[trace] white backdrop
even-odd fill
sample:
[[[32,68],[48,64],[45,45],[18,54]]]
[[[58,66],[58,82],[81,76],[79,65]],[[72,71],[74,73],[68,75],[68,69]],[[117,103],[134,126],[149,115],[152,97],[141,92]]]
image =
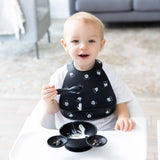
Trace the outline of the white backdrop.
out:
[[[68,4],[68,0],[50,0],[50,5],[51,17],[52,19],[57,18],[67,18],[69,15],[69,11],[68,7],[69,9]]]

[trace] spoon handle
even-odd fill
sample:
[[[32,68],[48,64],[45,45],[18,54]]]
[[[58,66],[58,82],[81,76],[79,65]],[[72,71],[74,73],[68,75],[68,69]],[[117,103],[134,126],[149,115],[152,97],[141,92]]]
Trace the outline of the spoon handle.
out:
[[[57,94],[64,94],[68,93],[68,89],[66,88],[63,88],[59,89],[55,89],[57,90]]]
[[[57,89],[57,94],[79,94],[81,91],[83,87],[80,85],[76,85],[78,86],[73,86],[70,88],[63,88]]]

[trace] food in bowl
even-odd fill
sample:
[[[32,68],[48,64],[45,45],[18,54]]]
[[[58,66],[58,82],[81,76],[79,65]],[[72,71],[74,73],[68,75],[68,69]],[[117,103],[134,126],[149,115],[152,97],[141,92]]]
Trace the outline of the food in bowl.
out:
[[[85,132],[85,127],[81,124],[79,124],[78,128],[80,129],[77,130],[75,129],[74,124],[72,124],[73,126],[72,134],[68,137],[74,139],[79,139],[88,137],[90,135],[86,135]]]
[[[60,129],[59,131],[61,135],[68,138],[68,142],[65,145],[66,148],[71,151],[78,152],[89,150],[91,147],[86,142],[86,136],[88,137],[96,134],[97,133],[97,129],[96,126],[91,123],[83,121],[74,121],[76,122],[71,122],[63,125]]]

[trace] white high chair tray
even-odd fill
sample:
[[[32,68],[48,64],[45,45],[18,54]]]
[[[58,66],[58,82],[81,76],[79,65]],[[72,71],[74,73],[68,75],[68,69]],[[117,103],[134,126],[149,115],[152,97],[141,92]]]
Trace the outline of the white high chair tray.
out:
[[[96,148],[92,148],[88,151],[82,152],[73,152],[69,151],[64,147],[58,148],[54,148],[50,147],[47,143],[48,138],[55,135],[59,135],[59,134],[58,130],[45,129],[37,132],[32,132],[22,133],[18,138],[10,154],[10,160],[52,160],[56,157],[59,160],[69,160],[73,159],[80,160],[87,160],[85,159],[92,160],[117,160],[121,159],[126,160],[145,160],[146,156],[146,140],[144,136],[141,132],[139,124],[143,124],[143,119],[136,119],[137,127],[134,131],[129,132],[115,131],[98,131],[98,133],[97,134],[105,136],[108,140],[108,143],[102,147]]]

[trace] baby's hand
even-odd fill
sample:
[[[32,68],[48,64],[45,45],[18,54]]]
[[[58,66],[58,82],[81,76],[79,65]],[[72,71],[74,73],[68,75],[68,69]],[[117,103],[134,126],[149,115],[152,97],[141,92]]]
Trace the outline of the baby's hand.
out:
[[[48,103],[52,103],[53,102],[55,97],[57,96],[57,92],[54,85],[53,86],[49,87],[51,86],[43,86],[41,93],[42,99]]]
[[[122,117],[124,118],[120,117],[122,118],[118,118],[115,126],[115,130],[130,131],[134,129],[135,129],[136,124],[135,123],[133,120],[127,117]]]

